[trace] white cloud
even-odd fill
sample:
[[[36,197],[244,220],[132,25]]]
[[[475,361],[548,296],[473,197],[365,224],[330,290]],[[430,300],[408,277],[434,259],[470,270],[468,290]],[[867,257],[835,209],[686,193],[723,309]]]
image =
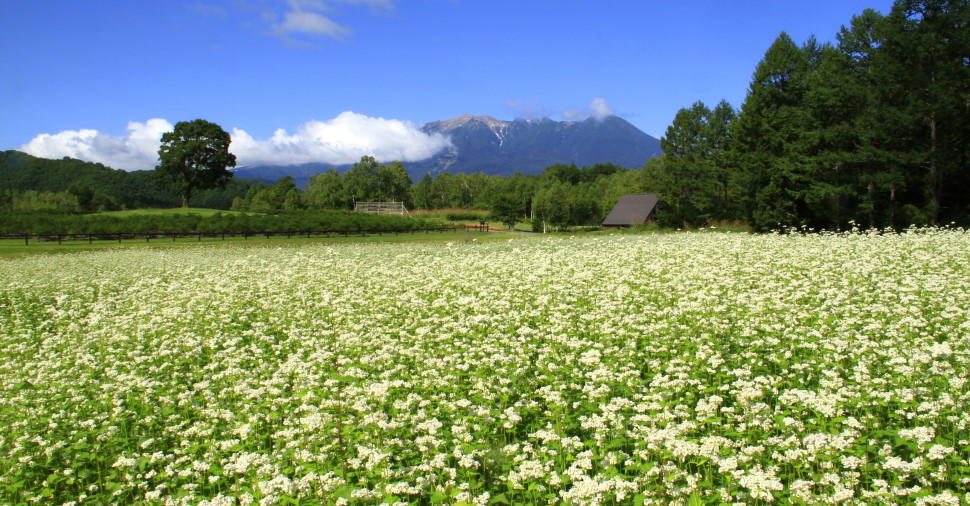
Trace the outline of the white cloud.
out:
[[[157,154],[162,133],[173,130],[173,125],[164,119],[154,118],[143,123],[135,122],[128,122],[128,133],[123,136],[114,136],[91,129],[68,130],[53,134],[44,133],[37,136],[19,149],[31,155],[46,158],[61,158],[66,156],[88,161],[101,163],[109,167],[127,170],[152,170],[157,162]]]
[[[594,119],[603,119],[613,114],[614,110],[606,103],[605,99],[596,96],[591,102],[589,106],[590,114]]]
[[[334,38],[338,38],[349,33],[349,29],[334,22],[328,18],[319,14],[313,12],[297,11],[289,11],[284,14],[283,22],[273,25],[274,33],[284,37],[291,34],[298,33],[317,35],[322,35]]]
[[[590,115],[586,110],[578,109],[570,109],[561,112],[560,115],[564,120],[569,121],[581,121],[589,117]]]
[[[277,129],[269,139],[259,141],[240,128],[233,128],[231,151],[237,155],[239,165],[261,165],[265,164],[286,165],[315,162],[338,164],[354,163],[363,156],[370,155],[381,161],[399,160],[404,161],[415,161],[429,158],[450,145],[449,139],[441,134],[426,134],[411,122],[371,117],[347,111],[328,121],[310,121],[301,125],[293,135],[282,129]]]
[[[549,116],[550,114],[547,108],[543,106],[539,100],[535,99],[522,100],[520,99],[510,99],[505,101],[505,107],[513,112],[515,118],[530,119],[535,119]]]
[[[614,114],[613,108],[609,106],[605,99],[600,97],[594,97],[586,108],[570,109],[562,111],[558,114],[566,121],[581,121],[590,118],[601,120],[609,116]]]
[[[314,162],[338,165],[357,162],[362,156],[370,155],[381,161],[416,161],[429,158],[450,145],[450,139],[440,134],[425,134],[412,122],[372,117],[347,111],[328,121],[310,121],[300,125],[292,135],[284,129],[277,129],[271,137],[265,140],[257,140],[244,130],[232,128],[230,151],[237,155],[237,166],[268,165],[289,165]],[[104,164],[110,167],[127,170],[152,170],[157,163],[157,155],[162,134],[173,129],[173,125],[165,119],[155,118],[142,123],[129,122],[127,135],[115,136],[91,129],[69,130],[53,134],[40,134],[19,149],[31,155],[46,158],[61,158],[65,156]]]
[[[369,6],[374,11],[394,9],[393,0],[288,0],[288,9],[282,13],[281,21],[272,23],[271,27],[274,34],[290,43],[295,41],[290,37],[297,34],[313,36],[322,36],[339,39],[351,33],[351,29],[336,22],[324,13],[333,9],[331,4],[340,3]]]
[[[379,9],[390,10],[394,9],[394,0],[334,0],[338,2],[356,5],[365,5],[370,7],[375,10]]]

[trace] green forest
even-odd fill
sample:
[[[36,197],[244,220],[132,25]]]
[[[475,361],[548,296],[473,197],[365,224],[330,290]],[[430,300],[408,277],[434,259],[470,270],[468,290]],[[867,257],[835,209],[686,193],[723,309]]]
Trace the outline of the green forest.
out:
[[[436,174],[413,181],[401,161],[384,164],[367,155],[343,174],[334,169],[313,176],[303,191],[288,177],[268,185],[232,177],[224,187],[193,192],[189,206],[263,213],[352,209],[354,201],[402,201],[410,209],[486,209],[506,224],[531,220],[535,230],[599,224],[622,194],[642,192],[659,194],[658,222],[667,227],[696,227],[727,222],[748,224],[755,232],[796,228],[835,230],[854,227],[902,229],[912,225],[970,225],[970,8],[966,1],[898,0],[887,16],[869,9],[849,19],[831,43],[820,43],[814,38],[798,43],[782,32],[755,67],[745,100],[738,109],[723,100],[712,108],[700,101],[679,110],[661,140],[664,154],[631,171],[607,162],[586,167],[564,164],[552,165],[537,175]],[[158,170],[127,172],[73,159],[47,160],[8,150],[0,154],[0,213],[82,213],[108,210],[178,206],[181,193]]]
[[[436,177],[426,175],[414,185],[400,162],[382,166],[371,157],[364,158],[343,174],[331,170],[311,177],[306,191],[301,192],[288,176],[272,185],[252,185],[245,196],[234,199],[231,210],[255,212],[288,212],[306,209],[351,209],[355,201],[401,201],[409,209],[483,209],[492,211],[493,218],[510,225],[532,219],[538,231],[544,225],[559,228],[577,225],[598,225],[623,193],[647,190],[644,170],[629,170],[607,163],[581,168],[571,165],[552,165],[538,175],[517,174],[505,177],[473,173],[441,174]]]
[[[911,225],[968,224],[970,213],[970,83],[970,8],[965,1],[899,1],[886,17],[870,9],[852,18],[836,36],[837,44],[819,44],[813,37],[798,46],[785,32],[778,36],[754,71],[745,101],[738,112],[723,102],[712,109],[699,102],[680,110],[661,142],[665,155],[646,164],[651,189],[663,195],[665,221],[699,224],[711,219],[744,219],[757,231],[800,225],[816,229],[844,228],[851,223],[864,227],[905,227]]]
[[[166,208],[181,205],[178,190],[169,183],[164,176],[156,171],[125,171],[71,158],[55,159],[38,158],[18,151],[0,151],[0,212],[90,212],[145,208]],[[253,182],[241,179],[231,179],[224,188],[198,191],[190,201],[191,207],[221,209],[228,209],[234,197],[244,195]]]

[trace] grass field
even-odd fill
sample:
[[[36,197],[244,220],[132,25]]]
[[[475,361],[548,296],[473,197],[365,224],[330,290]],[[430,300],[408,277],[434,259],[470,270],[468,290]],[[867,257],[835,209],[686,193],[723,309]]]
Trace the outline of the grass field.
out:
[[[455,209],[437,209],[433,210],[419,210],[411,211],[412,215],[424,218],[438,218],[444,222],[456,224],[462,226],[477,226],[481,223],[479,219],[471,220],[451,220],[447,219],[448,214],[454,213],[465,214],[479,214],[481,218],[486,220],[488,227],[506,230],[505,225],[500,222],[494,220],[488,219],[489,212],[485,210]],[[515,224],[513,231],[520,232],[532,232],[532,228],[531,223],[523,221]]]
[[[970,238],[964,231],[921,230],[898,234],[755,235],[717,232],[538,238],[487,242],[455,240],[412,244],[311,242],[287,245],[128,248],[71,255],[38,255],[0,262],[0,503],[335,504],[761,504],[766,503],[957,504],[970,502]]]

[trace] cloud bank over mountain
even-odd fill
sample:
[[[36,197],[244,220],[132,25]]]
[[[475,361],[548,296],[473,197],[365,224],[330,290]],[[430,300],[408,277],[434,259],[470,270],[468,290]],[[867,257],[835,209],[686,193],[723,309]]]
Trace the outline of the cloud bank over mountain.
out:
[[[258,140],[241,128],[231,128],[232,142],[229,150],[237,156],[237,165],[291,165],[312,162],[340,165],[355,162],[365,155],[374,156],[380,160],[416,161],[428,158],[450,146],[450,140],[442,134],[422,132],[418,126],[408,121],[368,116],[347,111],[328,121],[311,120],[301,125],[292,134],[283,129],[277,129],[269,139]],[[157,163],[157,154],[162,134],[173,129],[172,123],[163,118],[154,118],[143,122],[129,122],[126,135],[117,136],[91,129],[67,130],[52,134],[39,134],[19,149],[34,156],[48,158],[61,158],[66,156],[126,170],[152,170]]]
[[[581,121],[590,118],[601,120],[614,114],[613,108],[608,104],[604,98],[600,97],[595,97],[585,109],[573,109],[560,112],[563,119],[570,121]]]
[[[238,156],[240,165],[289,165],[313,162],[340,164],[354,163],[367,154],[383,161],[397,160],[404,161],[415,161],[429,158],[450,145],[448,138],[442,134],[422,132],[419,127],[410,122],[397,120],[371,117],[347,111],[328,121],[310,121],[300,126],[292,135],[280,128],[268,139],[263,141],[255,140],[245,130],[233,129],[231,150]]]
[[[101,163],[109,167],[127,170],[146,170],[153,169],[158,159],[157,154],[162,134],[171,130],[175,127],[165,119],[154,118],[143,122],[129,122],[127,126],[128,133],[122,136],[115,136],[92,129],[67,130],[52,134],[45,133],[37,135],[30,141],[19,148],[19,150],[38,157],[55,159],[69,157],[91,162]]]
[[[550,118],[559,117],[566,121],[582,121],[589,118],[601,120],[615,114],[614,110],[603,97],[594,97],[587,106],[562,109],[544,105],[540,99],[510,99],[505,101],[505,107],[511,111],[516,118],[529,119]]]

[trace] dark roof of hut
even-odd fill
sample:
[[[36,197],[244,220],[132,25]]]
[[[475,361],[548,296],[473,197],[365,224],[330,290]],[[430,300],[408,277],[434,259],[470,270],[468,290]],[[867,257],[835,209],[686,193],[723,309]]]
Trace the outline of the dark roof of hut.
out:
[[[629,194],[622,196],[603,222],[602,226],[622,226],[637,225],[645,223],[651,215],[656,207],[658,200],[657,194],[647,193],[640,193],[638,194]]]

